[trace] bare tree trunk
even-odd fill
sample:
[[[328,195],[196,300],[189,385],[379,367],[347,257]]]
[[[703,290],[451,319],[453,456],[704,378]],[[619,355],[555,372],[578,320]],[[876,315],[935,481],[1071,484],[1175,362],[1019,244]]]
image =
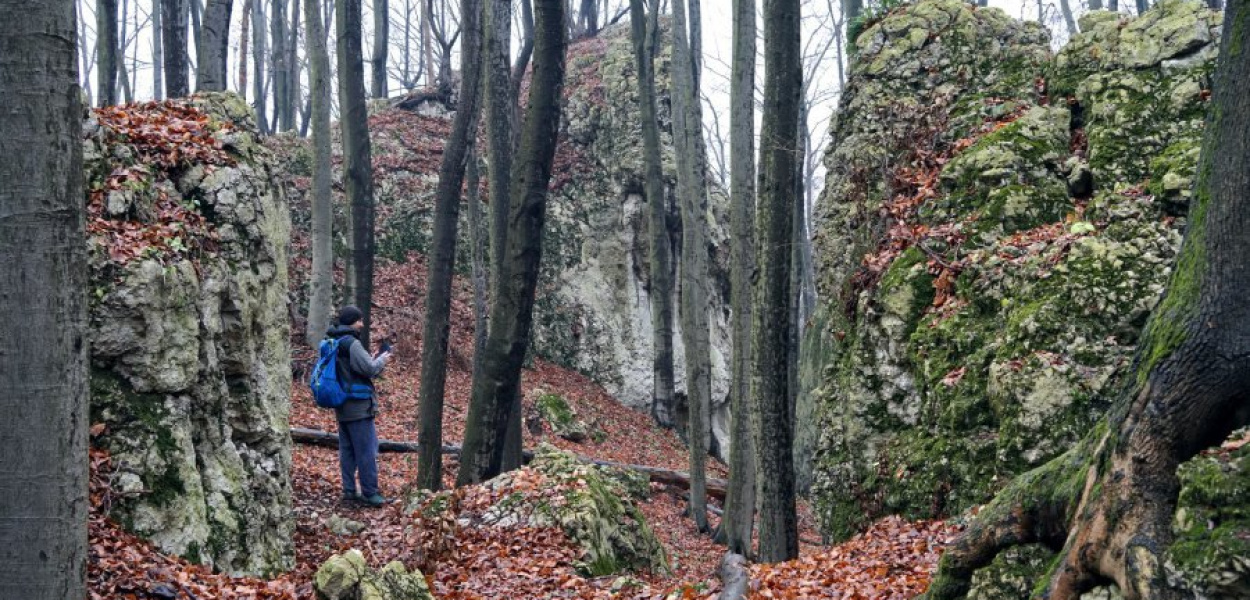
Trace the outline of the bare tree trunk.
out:
[[[152,36],[153,97],[153,99],[162,100],[165,91],[163,73],[164,60],[163,43],[162,37],[164,30],[163,25],[162,0],[151,0]]]
[[[191,21],[191,29],[193,37],[194,46],[198,53],[202,39],[202,29],[201,24],[204,7],[203,0],[188,0],[187,8],[189,8]],[[201,59],[197,55],[197,63]],[[198,69],[191,68],[198,73]],[[190,66],[189,56],[188,54],[188,63]]]
[[[0,275],[6,283],[0,298],[0,333],[9,345],[0,355],[0,405],[9,417],[0,424],[0,436],[5,445],[0,485],[0,596],[28,600],[86,599],[88,488],[88,423],[87,254],[81,132],[82,107],[76,58],[76,3],[68,0],[32,2],[0,0],[0,89],[6,90],[0,121]]]
[[[1069,38],[1073,37],[1079,31],[1071,7],[1070,0],[1059,0],[1061,11],[1065,22],[1066,28]]]
[[[795,488],[792,454],[793,427],[788,388],[786,327],[790,308],[790,250],[798,158],[798,123],[802,89],[799,2],[795,0],[766,0],[764,11],[765,37],[765,77],[757,231],[759,236],[758,273],[754,310],[752,395],[757,403],[758,417],[754,424],[760,499],[760,560],[775,563],[797,557],[798,548]]]
[[[519,101],[521,84],[533,52],[534,40],[534,21],[531,0],[519,0],[521,11],[522,37],[518,54],[513,66],[511,84],[511,95],[513,100],[512,125],[513,150],[515,151],[519,140],[517,133],[521,117]]]
[[[117,35],[118,45],[116,49],[115,60],[117,71],[117,78],[121,82],[122,92],[122,98],[125,103],[133,103],[133,91],[126,63],[126,53],[128,37],[127,26],[129,22],[129,0],[121,0],[121,13]]]
[[[163,59],[164,65],[165,95],[170,98],[185,97],[189,92],[188,66],[187,59],[187,11],[186,0],[160,0],[162,7],[162,23],[161,32],[164,50]]]
[[[231,0],[208,0],[204,15],[197,54],[197,91],[225,91],[227,83],[227,60],[230,17],[233,4]]]
[[[1136,6],[1137,14],[1143,14],[1151,7],[1149,0],[1136,0]]]
[[[288,55],[287,60],[289,81],[288,86],[288,98],[286,118],[291,122],[287,130],[294,131],[297,127],[297,109],[301,107],[302,100],[300,79],[299,44],[299,35],[301,23],[300,0],[292,0],[291,24],[287,46]]]
[[[432,12],[432,4],[434,0],[421,0],[422,12],[420,39],[424,68],[426,75],[426,87],[431,86],[435,72],[433,61],[431,42]]]
[[[511,206],[507,261],[501,280],[509,283],[502,293],[493,298],[489,334],[484,357],[474,374],[472,395],[467,422],[464,448],[457,485],[477,483],[495,476],[501,471],[505,438],[513,400],[519,392],[520,374],[531,331],[534,300],[542,249],[541,242],[548,189],[558,134],[565,54],[567,43],[563,30],[564,9],[562,0],[538,0],[535,4],[536,28],[534,65],[519,156],[523,159],[514,169],[510,188]]]
[[[238,58],[238,71],[237,86],[241,95],[245,100],[247,95],[248,73],[248,59],[249,29],[253,7],[255,0],[245,0],[243,7],[243,12],[241,20],[241,25]]]
[[[374,250],[374,215],[371,152],[365,100],[363,59],[361,44],[362,29],[361,0],[336,0],[336,22],[339,93],[343,151],[346,172],[344,178],[347,197],[351,207],[352,277],[352,301],[363,313],[365,326],[361,339],[367,348],[371,317]]]
[[[265,66],[268,53],[265,29],[265,17],[263,8],[264,4],[263,0],[252,0],[253,5],[252,20],[253,49],[254,91],[253,107],[256,113],[258,129],[263,133],[269,133],[270,131],[267,115],[266,72]]]
[[[700,531],[708,532],[704,486],[710,412],[710,359],[708,319],[708,289],[706,223],[706,166],[702,146],[701,107],[698,94],[697,60],[688,37],[686,17],[686,0],[673,0],[673,130],[677,145],[677,184],[682,216],[681,293],[680,315],[685,353],[687,398],[690,406],[688,440],[692,482],[690,500],[691,515]],[[697,0],[690,0],[691,14],[697,14]],[[699,36],[691,32],[690,40]]]
[[[305,0],[305,10],[307,55],[309,59],[313,157],[312,202],[312,271],[309,278],[310,292],[306,336],[306,342],[313,346],[322,338],[328,325],[332,309],[333,269],[333,217],[331,187],[332,172],[330,119],[331,95],[330,65],[319,0]]]
[[[272,44],[270,60],[275,112],[274,122],[276,132],[288,131],[294,126],[292,111],[288,110],[292,103],[289,55],[287,48],[288,39],[286,10],[287,0],[273,0],[269,21]]]
[[[638,73],[638,92],[643,140],[644,161],[646,172],[644,187],[648,203],[650,296],[654,350],[652,415],[657,424],[665,428],[673,428],[673,395],[674,383],[672,333],[673,303],[672,250],[667,220],[668,210],[665,192],[656,104],[654,73],[654,42],[658,35],[654,30],[650,31],[643,0],[630,0],[632,38]]]
[[[1176,467],[1250,422],[1246,391],[1250,386],[1250,305],[1244,301],[1250,290],[1250,150],[1250,97],[1244,93],[1244,83],[1250,76],[1250,28],[1235,26],[1224,31],[1185,235],[1166,291],[1149,319],[1138,344],[1133,373],[1107,419],[1071,451],[1018,478],[986,508],[943,557],[928,597],[940,600],[963,597],[974,570],[992,561],[999,552],[1014,545],[1040,543],[1064,548],[1040,589],[1043,598],[1074,598],[1097,583],[1115,582],[1127,600],[1172,600],[1189,596],[1168,585],[1164,554],[1174,540],[1172,527],[1179,489]],[[1234,0],[1228,4],[1227,23],[1245,23],[1250,17],[1250,2]]]
[[[96,96],[100,106],[107,106],[116,104],[118,100],[117,86],[118,60],[118,0],[96,0],[97,92]]]
[[[463,41],[461,53],[461,85],[459,105],[454,118],[451,136],[445,145],[436,194],[432,244],[429,251],[426,304],[422,350],[422,367],[420,388],[419,445],[418,485],[423,489],[436,490],[441,486],[441,462],[442,424],[455,252],[457,224],[467,158],[478,128],[480,88],[482,80],[481,0],[461,0]]]
[[[487,291],[488,282],[487,269],[487,232],[483,221],[482,206],[479,190],[480,186],[480,173],[475,140],[471,139],[471,144],[467,161],[466,183],[472,266],[472,281],[474,300],[474,370],[484,354],[484,350],[487,337],[488,310]]]
[[[750,397],[752,302],[752,276],[755,271],[755,204],[754,91],[757,50],[756,5],[754,0],[734,0],[734,44],[731,83],[731,223],[732,233],[731,250],[732,360],[730,392],[731,414],[730,483],[723,523],[729,552],[749,556],[752,552],[756,481],[754,447],[752,443]]]
[[[389,42],[389,16],[388,0],[375,0],[373,13],[374,19],[374,39],[371,70],[372,78],[372,86],[371,93],[373,98],[384,98],[388,96],[387,81],[387,58]]]

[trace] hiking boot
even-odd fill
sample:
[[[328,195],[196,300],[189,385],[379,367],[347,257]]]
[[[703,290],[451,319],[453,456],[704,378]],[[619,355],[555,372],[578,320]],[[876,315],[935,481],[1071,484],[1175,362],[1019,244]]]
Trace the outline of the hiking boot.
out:
[[[360,493],[352,491],[343,491],[341,498],[341,502],[348,504],[354,503],[362,501],[362,497]]]
[[[387,503],[387,499],[378,493],[367,496],[361,496],[358,500],[367,506],[376,508],[381,507]]]

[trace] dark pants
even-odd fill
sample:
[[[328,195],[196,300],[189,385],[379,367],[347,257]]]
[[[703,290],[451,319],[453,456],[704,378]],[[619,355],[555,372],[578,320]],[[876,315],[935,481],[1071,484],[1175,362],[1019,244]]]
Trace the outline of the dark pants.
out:
[[[359,473],[360,491],[365,497],[378,493],[378,471],[377,464],[378,444],[373,417],[360,420],[338,423],[339,435],[339,455],[344,493],[353,493],[357,490],[356,479]]]

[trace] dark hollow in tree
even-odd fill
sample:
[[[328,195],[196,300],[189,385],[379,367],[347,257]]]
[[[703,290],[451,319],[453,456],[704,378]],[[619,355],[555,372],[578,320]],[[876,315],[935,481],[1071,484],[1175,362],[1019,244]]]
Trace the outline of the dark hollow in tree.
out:
[[[752,397],[757,405],[754,426],[758,469],[760,526],[759,559],[765,562],[779,562],[797,557],[798,547],[795,484],[792,455],[793,425],[789,399],[787,361],[787,337],[790,308],[790,254],[799,147],[798,126],[802,87],[799,0],[764,0],[765,78],[762,128],[760,142],[759,203],[757,221],[759,250],[754,312]]]
[[[426,307],[423,335],[420,393],[418,485],[423,489],[436,490],[441,486],[442,415],[444,402],[452,291],[452,281],[461,194],[470,147],[478,129],[480,89],[482,77],[481,0],[461,0],[462,28],[461,69],[462,75],[459,105],[453,122],[451,135],[444,148],[436,192],[432,242],[429,250]]]
[[[464,449],[457,481],[458,485],[477,483],[499,475],[503,460],[504,441],[514,397],[519,393],[520,374],[531,331],[535,292],[541,256],[541,245],[548,189],[558,132],[566,46],[563,0],[538,0],[534,3],[536,27],[534,61],[518,162],[513,169],[510,189],[511,203],[505,267],[501,279],[507,284],[493,300],[489,333],[484,356],[474,374],[471,401],[467,421]]]
[[[229,28],[233,1],[229,0],[208,0],[204,13],[197,53],[197,78],[196,87],[197,91],[225,91],[227,84],[227,67]]]
[[[668,207],[665,191],[655,93],[654,59],[658,34],[658,10],[654,7],[649,25],[643,0],[630,0],[632,42],[638,73],[638,93],[643,139],[643,153],[646,176],[644,186],[648,208],[649,273],[653,339],[654,343],[652,417],[663,428],[673,428],[673,393],[674,385],[673,350],[673,292],[672,249],[667,219]]]
[[[363,313],[364,328],[360,340],[368,347],[371,319],[374,252],[375,248],[374,225],[373,179],[371,165],[371,147],[368,130],[361,37],[362,27],[361,0],[336,0],[337,61],[339,85],[340,119],[345,168],[344,179],[347,199],[350,205],[351,251],[351,300]]]
[[[1250,1],[1234,0],[1229,3],[1218,64],[1184,239],[1165,293],[1149,319],[1138,346],[1133,369],[1108,418],[1071,451],[1018,478],[994,500],[944,556],[928,597],[932,599],[954,599],[965,594],[973,571],[989,563],[1000,551],[1015,545],[1041,543],[1064,549],[1041,587],[1049,598],[1074,598],[1095,585],[1114,581],[1128,600],[1186,598],[1167,584],[1164,554],[1173,541],[1172,524],[1179,490],[1176,467],[1250,422],[1250,304],[1244,300],[1250,292],[1250,98],[1244,91],[1250,68]]]
[[[161,34],[163,43],[163,54],[165,94],[167,98],[177,98],[186,96],[189,92],[189,85],[187,51],[187,7],[186,0],[160,0],[162,12]]]
[[[0,354],[0,405],[7,416],[0,425],[0,439],[4,442],[0,489],[0,597],[45,600],[86,597],[88,473],[87,253],[81,135],[83,110],[78,79],[75,2],[69,0],[43,1],[0,0],[0,89],[7,91],[0,117],[0,275],[5,283],[0,295],[0,333],[7,342]]]

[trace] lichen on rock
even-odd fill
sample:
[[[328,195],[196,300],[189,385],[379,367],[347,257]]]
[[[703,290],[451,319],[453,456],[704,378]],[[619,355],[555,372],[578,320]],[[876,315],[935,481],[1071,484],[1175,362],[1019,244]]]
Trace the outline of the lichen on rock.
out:
[[[89,189],[92,279],[91,420],[106,427],[94,442],[110,451],[117,473],[112,517],[164,550],[230,573],[266,575],[293,567],[289,423],[290,367],[288,335],[286,250],[290,224],[284,197],[274,183],[270,154],[258,144],[250,107],[232,94],[201,94],[186,100],[103,109],[90,115],[84,128],[84,157]]]
[[[811,456],[815,500],[825,531],[841,539],[882,514],[932,517],[953,514],[990,499],[1009,479],[1060,454],[1097,422],[1127,370],[1142,326],[1159,298],[1176,252],[1196,160],[1219,16],[1197,3],[1166,0],[1135,21],[1093,12],[1082,32],[1052,58],[1046,34],[1038,26],[952,0],[923,0],[894,10],[862,31],[858,55],[832,129],[826,186],[816,206],[815,258],[822,301],[804,343],[799,412],[815,415],[806,431],[800,426],[798,456]]]
[[[400,561],[393,561],[378,570],[369,568],[360,550],[352,549],[328,559],[320,566],[314,576],[314,589],[317,600],[434,600],[423,574],[418,570],[408,571]]]
[[[588,576],[601,576],[632,571],[643,571],[664,574],[670,571],[667,555],[634,501],[647,494],[646,480],[635,473],[614,468],[591,465],[548,444],[542,444],[536,449],[533,461],[524,469],[503,474],[485,484],[501,498],[482,515],[483,523],[493,526],[559,527],[584,552],[577,568]]]

